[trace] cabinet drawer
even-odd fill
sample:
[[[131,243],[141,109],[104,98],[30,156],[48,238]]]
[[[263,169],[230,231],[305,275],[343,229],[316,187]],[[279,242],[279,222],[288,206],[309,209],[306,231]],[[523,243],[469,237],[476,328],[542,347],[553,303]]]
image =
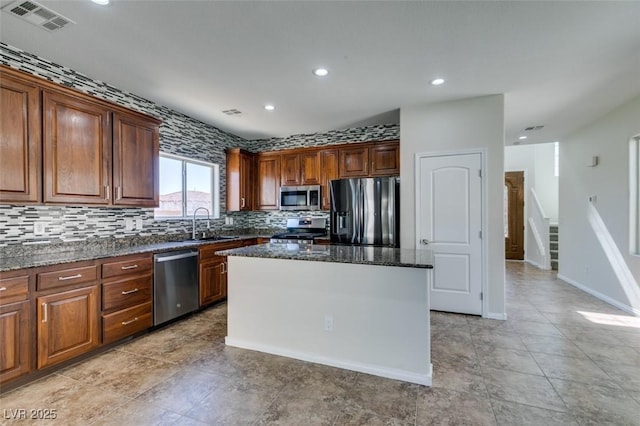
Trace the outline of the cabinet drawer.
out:
[[[0,279],[0,305],[26,300],[28,296],[28,290],[29,276],[17,276],[19,277],[6,278]]]
[[[201,262],[204,260],[212,259],[218,257],[215,252],[234,248],[238,248],[243,246],[243,241],[234,241],[232,242],[222,243],[218,243],[201,246],[199,250],[199,261]]]
[[[94,281],[97,281],[97,266],[93,265],[91,266],[81,267],[65,269],[51,272],[41,273],[37,275],[37,290],[46,290],[59,287]]]
[[[146,275],[138,278],[115,282],[102,284],[102,307],[103,311],[127,307],[151,301],[152,293],[152,275]]]
[[[121,260],[114,262],[110,262],[102,264],[102,279],[120,276],[124,276],[129,275],[147,272],[152,270],[153,261],[150,255],[146,257],[139,257]]]
[[[152,325],[152,305],[151,302],[138,305],[103,316],[103,343],[107,344],[151,327]]]

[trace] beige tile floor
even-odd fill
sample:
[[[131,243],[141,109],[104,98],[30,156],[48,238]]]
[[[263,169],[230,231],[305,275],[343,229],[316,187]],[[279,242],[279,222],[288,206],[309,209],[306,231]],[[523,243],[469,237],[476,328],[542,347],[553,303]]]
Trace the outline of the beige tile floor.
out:
[[[0,398],[0,410],[18,409],[56,409],[57,419],[33,423],[64,425],[201,425],[205,424],[362,425],[579,425],[640,425],[640,318],[632,317],[556,279],[554,272],[540,271],[526,264],[507,262],[508,321],[497,321],[468,316],[433,312],[432,317],[432,359],[434,366],[434,382],[431,388],[224,346],[226,306],[222,304],[11,392]],[[29,424],[29,421],[0,418],[1,424]]]

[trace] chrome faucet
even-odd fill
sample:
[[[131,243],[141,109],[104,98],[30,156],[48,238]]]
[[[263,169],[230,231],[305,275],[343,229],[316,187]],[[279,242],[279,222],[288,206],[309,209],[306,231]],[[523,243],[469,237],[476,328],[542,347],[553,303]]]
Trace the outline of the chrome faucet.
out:
[[[192,239],[195,240],[196,238],[196,213],[201,209],[205,210],[207,213],[207,219],[209,222],[210,218],[210,213],[208,209],[204,207],[199,207],[194,210],[193,214],[192,229]]]

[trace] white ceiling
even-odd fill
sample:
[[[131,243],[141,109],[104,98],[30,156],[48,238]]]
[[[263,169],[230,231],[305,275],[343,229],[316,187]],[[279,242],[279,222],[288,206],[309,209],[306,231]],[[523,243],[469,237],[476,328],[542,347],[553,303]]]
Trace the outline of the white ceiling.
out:
[[[367,125],[399,122],[398,108],[499,93],[506,93],[506,145],[512,144],[528,125],[545,125],[544,129],[530,133],[527,142],[548,142],[557,140],[640,93],[640,2],[631,2],[417,1],[148,1],[114,0],[105,8],[86,0],[39,2],[78,23],[51,34],[4,12],[0,14],[0,41],[7,43],[246,138],[277,137]],[[311,74],[316,66],[326,66],[331,74],[322,80]],[[444,86],[434,87],[427,83],[438,75],[448,80]],[[240,116],[227,116],[221,112],[230,108],[242,111]],[[271,113],[262,109],[265,103],[274,103],[277,109]]]

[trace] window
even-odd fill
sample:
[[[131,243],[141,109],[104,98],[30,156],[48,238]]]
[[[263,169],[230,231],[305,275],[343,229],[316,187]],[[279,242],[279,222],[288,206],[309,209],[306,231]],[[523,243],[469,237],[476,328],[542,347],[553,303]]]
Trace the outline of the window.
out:
[[[629,182],[630,206],[630,250],[632,254],[640,255],[640,135],[632,139],[630,143]]]
[[[219,166],[215,164],[189,159],[168,154],[160,153],[159,180],[160,194],[159,207],[154,210],[154,218],[190,218],[198,207],[205,207],[210,213],[210,217],[215,218],[219,217]],[[199,211],[197,215],[206,215],[205,211]]]

